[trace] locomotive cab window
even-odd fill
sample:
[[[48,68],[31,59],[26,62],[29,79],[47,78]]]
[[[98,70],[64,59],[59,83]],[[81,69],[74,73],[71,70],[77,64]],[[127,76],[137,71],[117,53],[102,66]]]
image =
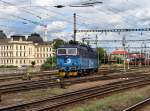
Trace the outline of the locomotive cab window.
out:
[[[58,49],[57,52],[58,55],[66,55],[66,49]]]
[[[77,49],[75,48],[68,48],[68,53],[66,54],[71,55],[77,55]]]

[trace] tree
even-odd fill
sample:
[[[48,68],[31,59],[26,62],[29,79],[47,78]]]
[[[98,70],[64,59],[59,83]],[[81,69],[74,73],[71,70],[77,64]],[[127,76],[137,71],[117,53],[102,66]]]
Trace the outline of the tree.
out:
[[[56,49],[60,46],[64,44],[64,40],[58,38],[53,40],[54,48],[55,49]]]
[[[102,48],[98,48],[97,51],[98,49],[99,59],[100,63],[107,63],[108,61],[107,57],[108,59],[106,51]]]
[[[47,70],[49,70],[56,66],[56,57],[54,56],[52,57],[48,57],[47,59],[42,66],[42,69]]]
[[[31,63],[33,68],[35,65],[35,61],[32,61]]]

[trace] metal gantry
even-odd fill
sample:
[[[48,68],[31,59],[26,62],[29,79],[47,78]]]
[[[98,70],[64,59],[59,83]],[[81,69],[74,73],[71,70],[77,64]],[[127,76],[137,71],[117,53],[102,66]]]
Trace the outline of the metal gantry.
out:
[[[150,31],[150,28],[126,28],[122,29],[97,29],[99,30],[91,29],[87,29],[75,30],[78,32],[103,32],[101,33],[106,32],[129,32],[140,31],[141,32],[146,31]]]

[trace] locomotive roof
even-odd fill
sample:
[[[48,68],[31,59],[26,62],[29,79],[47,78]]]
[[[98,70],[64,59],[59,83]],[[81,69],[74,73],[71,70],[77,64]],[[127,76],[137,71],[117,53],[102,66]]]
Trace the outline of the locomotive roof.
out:
[[[77,48],[86,50],[90,50],[90,51],[94,52],[96,51],[92,49],[94,48],[92,48],[88,45],[84,44],[77,43],[79,44],[65,44],[60,46],[59,48]]]

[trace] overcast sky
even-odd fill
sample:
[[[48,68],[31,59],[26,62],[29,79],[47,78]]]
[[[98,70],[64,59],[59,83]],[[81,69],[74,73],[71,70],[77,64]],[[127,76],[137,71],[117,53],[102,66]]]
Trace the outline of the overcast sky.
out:
[[[42,35],[44,34],[44,25],[46,25],[48,29],[48,39],[51,40],[55,38],[61,38],[67,40],[72,39],[73,27],[73,13],[77,13],[77,29],[100,29],[123,28],[141,28],[150,26],[150,5],[149,0],[96,0],[104,3],[94,5],[94,7],[69,7],[69,5],[79,5],[90,0],[0,0],[0,29],[4,31],[9,36],[13,34],[17,34],[28,35],[33,32],[36,32]],[[98,35],[99,39],[105,39],[109,40],[116,39],[120,39],[124,36],[129,39],[148,39],[150,34],[149,32],[143,32],[141,35],[141,32],[126,32],[118,34],[119,33],[107,33],[103,34],[99,33],[77,33],[77,39],[79,40],[83,37],[88,37],[95,38],[95,35]],[[67,7],[61,8],[55,8],[54,5],[64,5]]]

